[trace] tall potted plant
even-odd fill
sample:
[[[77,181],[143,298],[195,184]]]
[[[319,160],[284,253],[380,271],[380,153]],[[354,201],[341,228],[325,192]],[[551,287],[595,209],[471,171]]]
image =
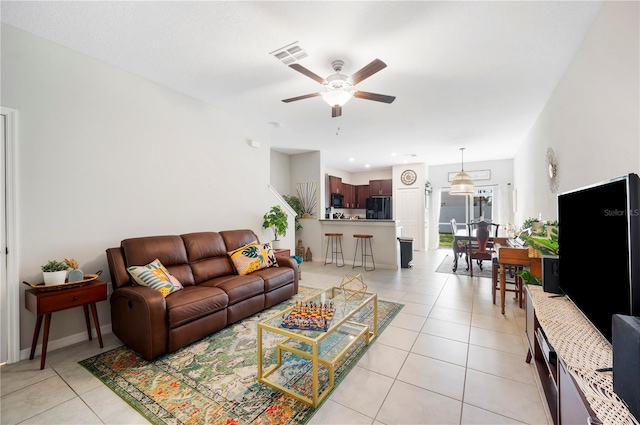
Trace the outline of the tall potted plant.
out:
[[[295,231],[302,230],[303,226],[300,224],[299,219],[303,216],[304,212],[299,198],[295,196],[291,195],[283,195],[283,197],[289,205],[295,211],[297,215],[295,218]]]
[[[286,232],[288,227],[288,217],[286,213],[279,205],[274,205],[263,217],[263,228],[267,229],[272,228],[274,235],[274,241],[279,241],[278,237],[279,235],[286,236]]]

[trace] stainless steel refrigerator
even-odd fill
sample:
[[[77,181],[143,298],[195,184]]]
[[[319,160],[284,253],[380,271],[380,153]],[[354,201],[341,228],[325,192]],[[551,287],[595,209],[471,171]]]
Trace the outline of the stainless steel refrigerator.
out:
[[[392,219],[391,198],[389,197],[376,197],[374,198],[366,198],[366,219]]]

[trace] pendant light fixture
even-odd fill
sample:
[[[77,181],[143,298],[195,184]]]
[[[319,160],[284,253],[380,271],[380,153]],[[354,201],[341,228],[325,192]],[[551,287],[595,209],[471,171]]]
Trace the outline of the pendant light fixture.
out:
[[[462,156],[461,170],[453,179],[449,190],[449,194],[454,195],[474,195],[474,184],[472,178],[468,174],[464,172],[463,154],[464,148],[460,148]]]

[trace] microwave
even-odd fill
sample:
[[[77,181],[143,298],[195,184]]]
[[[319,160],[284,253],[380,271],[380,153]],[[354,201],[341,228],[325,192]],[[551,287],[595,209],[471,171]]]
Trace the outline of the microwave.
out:
[[[336,193],[332,193],[330,203],[331,207],[338,208],[343,208],[343,203],[344,197],[342,194]]]

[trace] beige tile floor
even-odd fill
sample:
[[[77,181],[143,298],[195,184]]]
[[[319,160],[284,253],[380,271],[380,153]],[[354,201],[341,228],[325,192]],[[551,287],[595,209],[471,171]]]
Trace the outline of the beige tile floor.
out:
[[[499,305],[492,305],[490,279],[434,272],[449,249],[424,252],[414,252],[414,267],[410,269],[363,271],[359,267],[354,271],[362,273],[370,290],[377,292],[380,298],[405,304],[403,309],[311,419],[310,425],[336,424],[550,424],[549,415],[538,388],[532,367],[525,362],[524,312],[508,294],[506,315],[501,315]],[[142,416],[79,365],[78,361],[120,345],[118,339],[109,334],[104,336],[105,348],[99,349],[96,339],[48,353],[46,368],[39,371],[39,357],[0,368],[1,393],[0,408],[0,424],[135,424],[148,423]],[[301,285],[321,288],[339,285],[344,274],[354,272],[349,264],[342,268],[316,262],[304,264]]]

